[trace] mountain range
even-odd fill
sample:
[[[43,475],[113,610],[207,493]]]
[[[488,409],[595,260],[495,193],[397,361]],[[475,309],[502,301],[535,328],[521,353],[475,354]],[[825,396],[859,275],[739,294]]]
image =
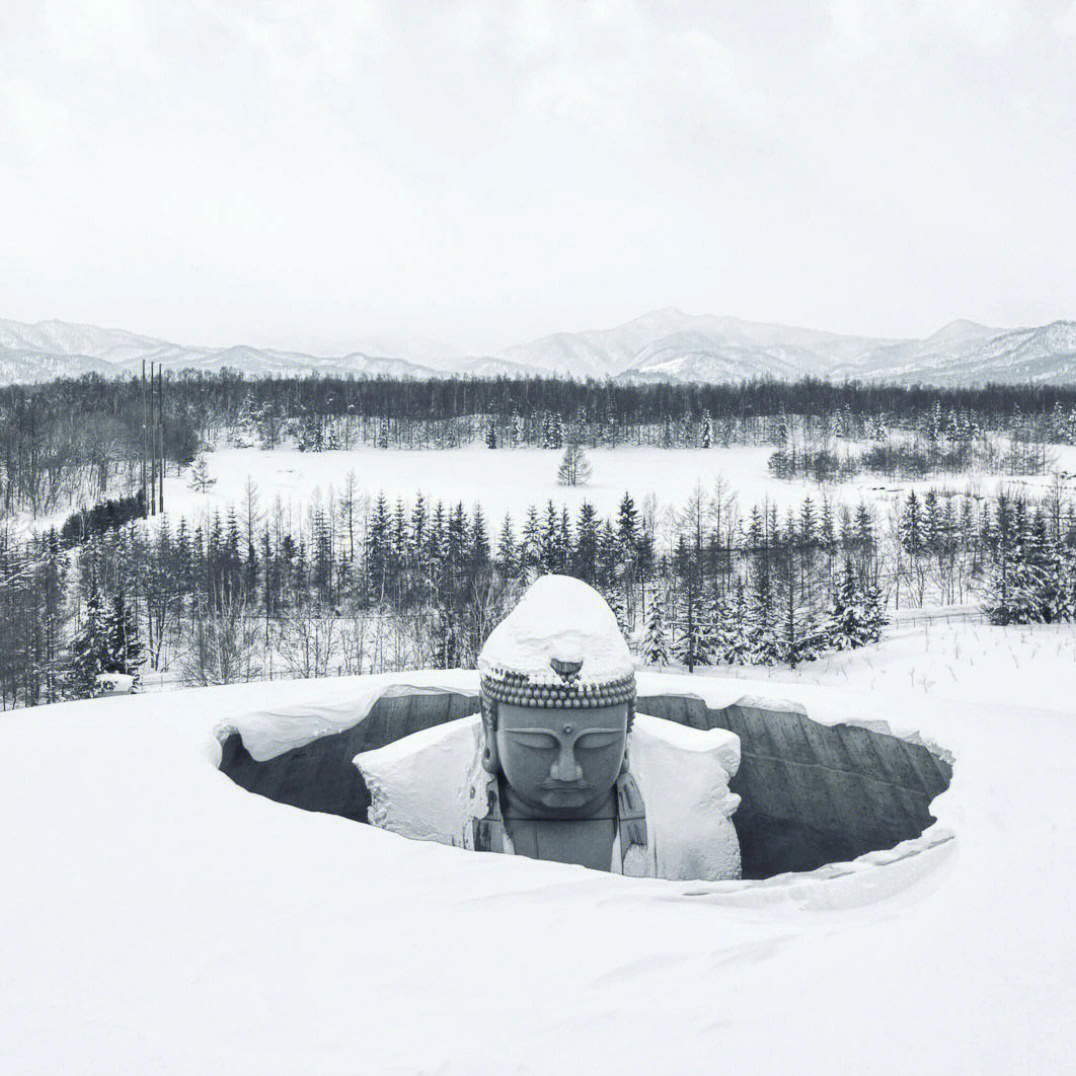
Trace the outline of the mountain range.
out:
[[[191,347],[123,331],[54,321],[31,324],[0,320],[0,384],[27,383],[87,373],[123,377],[138,372],[143,361],[158,363],[165,369],[216,371],[229,367],[248,376],[335,376],[442,377],[463,374],[486,377],[542,375],[611,378],[624,382],[711,383],[758,377],[795,379],[805,376],[958,386],[987,383],[1076,383],[1076,321],[1061,321],[1024,329],[997,329],[964,320],[954,321],[925,339],[884,339],[751,322],[729,317],[693,316],[672,308],[656,311],[609,330],[556,334],[488,356],[459,356],[447,350],[438,356],[429,344],[422,350],[426,361],[417,361],[402,343],[384,348],[407,352],[408,358],[359,349],[338,357],[321,357],[300,352],[238,345],[226,348]]]

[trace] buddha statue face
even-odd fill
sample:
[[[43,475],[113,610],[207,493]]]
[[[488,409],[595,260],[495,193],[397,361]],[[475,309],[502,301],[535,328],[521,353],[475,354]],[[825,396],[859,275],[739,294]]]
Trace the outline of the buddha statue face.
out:
[[[624,761],[628,719],[628,704],[565,709],[522,706],[499,702],[494,730],[487,728],[487,738],[492,731],[496,748],[496,762],[514,798],[541,818],[585,818],[596,813],[607,803]]]

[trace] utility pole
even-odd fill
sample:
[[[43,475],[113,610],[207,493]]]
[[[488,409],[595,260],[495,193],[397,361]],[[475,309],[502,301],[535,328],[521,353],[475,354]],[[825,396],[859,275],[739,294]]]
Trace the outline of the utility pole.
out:
[[[146,363],[143,358],[141,366],[140,396],[142,425],[141,430],[141,459],[140,463],[141,475],[141,481],[140,485],[143,502],[143,518],[148,516],[147,460],[147,429],[148,423],[146,389]]]
[[[163,441],[163,366],[158,363],[158,423],[157,427],[158,441],[158,451],[160,463],[160,473],[158,499],[158,509],[162,514],[164,510],[164,479],[166,466]]]

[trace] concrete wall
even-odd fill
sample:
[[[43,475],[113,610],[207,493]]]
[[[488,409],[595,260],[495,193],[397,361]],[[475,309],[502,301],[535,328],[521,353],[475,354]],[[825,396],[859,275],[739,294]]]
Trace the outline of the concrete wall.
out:
[[[681,696],[640,697],[638,710],[700,728],[722,727],[741,737],[742,765],[729,787],[743,798],[734,820],[740,840],[744,878],[761,878],[788,871],[808,871],[828,862],[846,861],[871,850],[885,849],[922,833],[934,820],[928,809],[932,799],[948,787],[952,768],[926,748],[893,736],[850,725],[825,726],[797,713],[762,709],[734,704],[722,709],[708,709],[700,699]]]
[[[932,821],[929,802],[949,785],[951,767],[924,747],[856,726],[823,726],[800,714],[737,705],[709,710],[700,699],[688,696],[639,697],[637,710],[699,728],[723,727],[741,737],[742,764],[730,787],[743,798],[735,819],[746,878],[761,878],[788,871],[810,870],[829,862],[848,860],[919,835]],[[409,734],[478,711],[477,697],[448,693],[414,694],[379,699],[364,722],[344,732],[319,739],[264,762],[255,762],[234,733],[223,746],[221,769],[243,787],[283,803],[366,822],[369,795],[351,759],[361,751],[379,747]]]

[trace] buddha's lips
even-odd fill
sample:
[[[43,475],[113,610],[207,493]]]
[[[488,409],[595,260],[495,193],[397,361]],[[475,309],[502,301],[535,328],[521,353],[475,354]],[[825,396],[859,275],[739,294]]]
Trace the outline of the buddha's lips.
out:
[[[540,786],[543,791],[554,792],[563,792],[565,793],[589,791],[589,785],[585,784],[544,783]]]

